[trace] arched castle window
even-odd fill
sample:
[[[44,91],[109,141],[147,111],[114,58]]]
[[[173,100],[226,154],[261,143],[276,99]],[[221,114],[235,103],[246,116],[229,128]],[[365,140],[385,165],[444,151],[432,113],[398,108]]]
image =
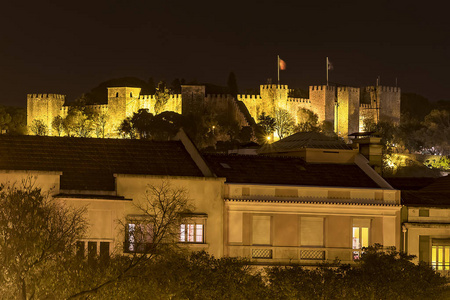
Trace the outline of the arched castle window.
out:
[[[130,92],[130,97],[132,97],[132,92]]]
[[[119,93],[117,91],[116,96],[117,97],[119,97]]]

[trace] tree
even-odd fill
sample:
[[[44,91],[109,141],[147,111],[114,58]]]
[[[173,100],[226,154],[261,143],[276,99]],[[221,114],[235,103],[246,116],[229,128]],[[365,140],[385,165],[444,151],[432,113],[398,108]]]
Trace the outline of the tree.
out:
[[[280,109],[275,109],[274,115],[275,123],[275,130],[279,138],[281,139],[292,134],[294,125],[294,121],[290,113],[285,109],[278,108]]]
[[[258,121],[257,125],[261,126],[263,128],[263,132],[265,136],[270,136],[275,130],[276,123],[274,118],[271,117],[263,112],[259,117],[258,115]]]
[[[21,183],[0,185],[0,256],[1,260],[0,269],[0,294],[5,298],[17,298],[21,299],[38,298],[44,298],[51,292],[52,286],[48,284],[48,278],[54,276],[59,265],[75,258],[73,252],[76,241],[84,234],[87,224],[84,218],[85,208],[75,209],[62,205],[51,198],[39,188],[33,186],[33,178],[28,178]]]
[[[425,147],[432,151],[432,149],[436,149],[432,152],[442,155],[446,155],[450,154],[450,112],[446,110],[432,110],[425,118],[423,125],[424,127],[421,131],[424,141]]]
[[[442,294],[446,281],[444,277],[442,277],[427,265],[421,262],[417,265],[412,262],[414,256],[399,252],[392,248],[384,249],[380,244],[374,244],[376,245],[366,248],[356,266],[349,269],[345,275],[346,284],[350,298],[368,299],[443,299]]]
[[[170,97],[170,92],[165,83],[166,82],[160,81],[157,88],[156,87],[155,98],[155,107],[154,105],[155,114],[159,114],[160,112],[164,111],[165,106],[167,103]]]
[[[147,109],[139,109],[138,112],[134,113],[131,119],[131,125],[135,131],[139,136],[139,138],[149,138],[151,134],[150,132],[152,123],[153,115],[154,114],[149,113]]]
[[[9,127],[8,126],[12,119],[10,115],[6,110],[4,107],[0,106],[0,134],[2,134],[4,130],[5,130]]]
[[[52,122],[52,127],[55,132],[60,136],[63,134],[64,130],[64,119],[59,115],[55,117]]]
[[[189,196],[186,190],[180,187],[174,187],[166,180],[157,185],[149,185],[141,202],[135,204],[136,219],[121,220],[120,224],[124,233],[124,250],[130,254],[125,257],[119,254],[112,258],[110,263],[100,270],[102,276],[97,276],[98,272],[94,273],[86,272],[87,279],[81,278],[78,271],[71,274],[71,278],[78,280],[77,291],[72,293],[68,299],[76,299],[90,295],[97,295],[100,299],[109,298],[105,295],[117,295],[116,291],[121,292],[121,289],[127,289],[128,284],[136,281],[140,278],[145,281],[137,284],[145,287],[147,278],[145,275],[154,262],[163,256],[179,250],[178,245],[180,223],[184,223],[185,216],[191,212],[193,208],[190,204]]]
[[[48,134],[48,128],[47,126],[43,121],[39,119],[34,119],[30,127],[31,132],[35,135],[44,136]]]
[[[427,265],[421,263],[417,265],[411,262],[414,257],[397,251],[393,248],[385,250],[381,245],[375,245],[365,249],[360,260],[356,261],[356,265],[343,265],[338,262],[331,264],[324,264],[314,268],[305,268],[296,264],[290,266],[266,268],[269,292],[271,296],[280,299],[413,299],[444,299],[447,291],[445,278],[438,274]]]
[[[318,131],[320,130],[319,125],[318,119],[318,115],[313,112],[310,110],[304,108],[300,108],[297,113],[298,124],[295,126],[294,131],[297,132],[305,132]]]
[[[109,116],[105,113],[99,113],[101,114],[96,114],[93,121],[94,131],[97,138],[105,138],[105,132],[107,132],[107,128]]]
[[[133,125],[131,117],[128,117],[122,121],[117,130],[118,130],[119,134],[122,138],[126,138],[135,139],[136,137],[136,131]]]

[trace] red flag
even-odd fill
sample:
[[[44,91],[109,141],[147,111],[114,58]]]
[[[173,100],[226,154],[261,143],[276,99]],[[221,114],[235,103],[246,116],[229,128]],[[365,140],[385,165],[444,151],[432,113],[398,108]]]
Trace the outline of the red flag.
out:
[[[279,59],[279,66],[280,70],[284,70],[286,69],[286,65],[285,61],[284,61],[281,59]]]

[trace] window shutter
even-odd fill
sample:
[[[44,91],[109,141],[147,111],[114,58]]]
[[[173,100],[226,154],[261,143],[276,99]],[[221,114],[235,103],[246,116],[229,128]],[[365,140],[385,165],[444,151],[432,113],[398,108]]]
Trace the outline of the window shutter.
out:
[[[430,240],[429,236],[419,236],[419,260],[428,263],[430,263]]]

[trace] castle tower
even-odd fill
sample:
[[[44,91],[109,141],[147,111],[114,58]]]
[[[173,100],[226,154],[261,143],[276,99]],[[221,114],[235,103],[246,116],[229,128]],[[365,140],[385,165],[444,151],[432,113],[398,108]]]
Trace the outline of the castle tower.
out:
[[[268,84],[266,85],[260,85],[260,89],[261,101],[259,108],[257,106],[257,111],[259,115],[263,112],[269,115],[274,115],[275,109],[287,109],[287,104],[288,94],[289,90],[287,85]],[[292,114],[296,114],[296,112],[291,112]]]
[[[131,117],[133,113],[138,111],[140,107],[140,103],[139,98],[141,88],[131,87],[113,87],[108,89],[108,114],[112,130],[115,131],[122,121],[127,117]]]
[[[204,85],[182,85],[182,105],[181,112],[183,115],[187,115],[191,114],[196,115],[202,112],[204,107],[205,101],[205,94],[206,94]]]
[[[309,86],[309,92],[311,104],[312,111],[318,115],[319,122],[325,121],[330,122],[334,125],[335,111],[336,90],[334,86],[321,85],[321,86]]]
[[[388,121],[393,123],[397,125],[400,123],[400,110],[401,92],[400,88],[396,87],[378,86],[376,88],[377,94],[377,98],[379,105],[379,115],[380,121]]]
[[[341,137],[347,139],[349,134],[354,133],[359,131],[359,115],[360,89],[352,87],[338,87],[337,94],[338,99],[337,104],[335,108],[335,123],[336,133]]]
[[[56,94],[27,94],[27,120],[28,134],[33,134],[31,128],[33,121],[37,120],[41,120],[48,129],[48,135],[53,135],[52,121],[56,116],[60,115],[61,109],[64,104],[66,95]]]

